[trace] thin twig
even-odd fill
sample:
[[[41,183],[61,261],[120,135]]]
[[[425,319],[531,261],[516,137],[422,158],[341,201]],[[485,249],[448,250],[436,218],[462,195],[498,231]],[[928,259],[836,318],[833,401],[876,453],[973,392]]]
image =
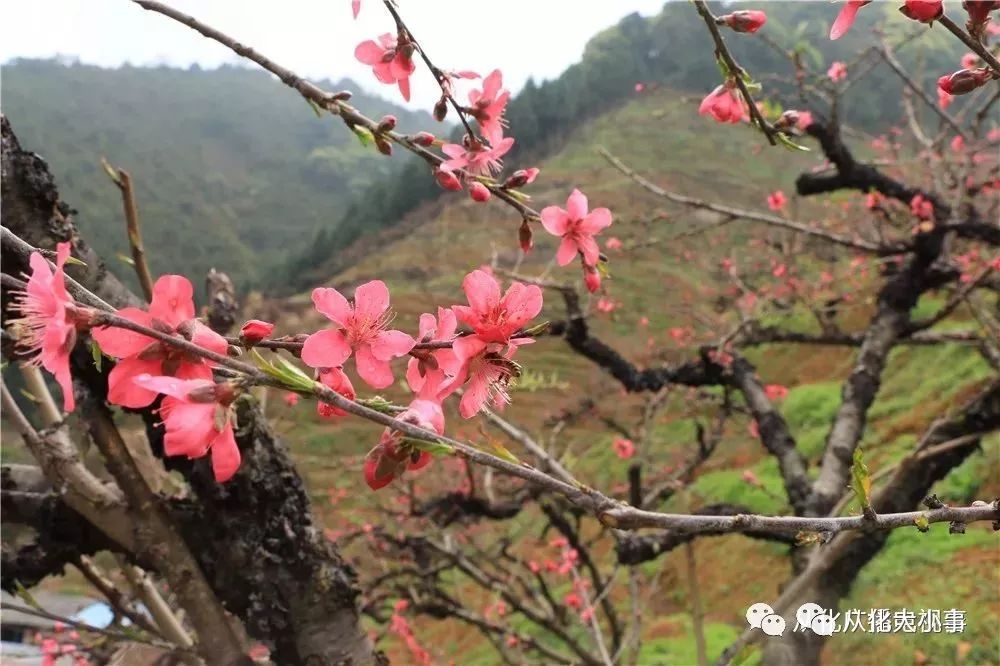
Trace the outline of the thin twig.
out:
[[[668,191],[653,183],[637,173],[602,146],[598,151],[609,163],[645,189],[656,195],[679,204],[711,211],[724,215],[745,219],[791,230],[847,247],[873,253],[880,256],[899,254],[907,249],[900,245],[882,245],[819,230],[804,224],[787,220],[781,217],[731,207],[713,203]]]
[[[116,169],[102,158],[102,165],[114,184],[118,187],[121,194],[126,225],[127,236],[131,251],[135,271],[147,303],[153,300],[153,280],[147,264],[138,215],[130,174],[121,168]]]
[[[779,133],[761,114],[748,88],[741,75],[744,71],[735,60],[731,54],[717,26],[716,19],[703,0],[695,0],[694,4],[699,14],[703,19],[714,41],[717,55],[722,58],[730,74],[735,81],[748,106],[749,114],[764,134],[771,145],[776,145],[775,135]]]

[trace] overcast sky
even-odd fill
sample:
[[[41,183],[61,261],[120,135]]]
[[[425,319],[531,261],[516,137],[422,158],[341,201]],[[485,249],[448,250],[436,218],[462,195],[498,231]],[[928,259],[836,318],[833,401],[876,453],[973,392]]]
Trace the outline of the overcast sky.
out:
[[[530,76],[539,79],[553,78],[579,58],[589,37],[635,10],[646,16],[658,12],[665,0],[428,0],[399,0],[401,14],[437,65],[447,69],[471,69],[484,75],[496,67],[504,72],[506,87],[516,92]],[[166,64],[185,67],[195,62],[206,68],[240,60],[228,50],[164,16],[143,10],[127,0],[3,0],[0,33],[0,63],[16,57],[50,57],[56,55],[78,57],[82,62],[104,66]],[[358,21],[351,19],[351,0],[166,0],[171,5],[253,47],[280,64],[310,78],[349,76],[371,90],[401,103],[401,97],[394,86],[384,86],[375,81],[370,69],[353,59],[354,47],[360,42],[391,30],[392,22],[380,0],[364,0]],[[435,100],[436,83],[424,69],[412,81],[412,107],[429,109]]]

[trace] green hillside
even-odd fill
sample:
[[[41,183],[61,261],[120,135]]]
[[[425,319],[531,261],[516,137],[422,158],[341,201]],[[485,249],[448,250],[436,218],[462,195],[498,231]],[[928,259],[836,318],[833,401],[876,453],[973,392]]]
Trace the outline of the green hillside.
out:
[[[721,331],[700,323],[717,316],[711,295],[723,284],[718,264],[726,256],[749,271],[774,255],[745,243],[751,235],[777,240],[775,232],[736,223],[708,233],[685,235],[708,221],[692,211],[666,206],[608,165],[595,151],[602,145],[660,184],[689,195],[725,199],[734,205],[764,210],[766,192],[779,187],[790,193],[795,176],[818,162],[818,156],[771,149],[753,155],[753,169],[733,170],[761,143],[758,135],[746,128],[721,127],[695,114],[697,99],[663,90],[634,100],[581,126],[542,166],[544,177],[528,189],[537,207],[561,202],[574,185],[586,191],[593,206],[606,205],[615,213],[615,223],[605,235],[623,240],[622,251],[609,251],[611,274],[604,295],[617,304],[609,315],[590,311],[592,331],[639,365],[689,358],[695,345],[717,341]],[[860,576],[845,608],[952,608],[959,600],[968,617],[967,633],[886,637],[860,634],[830,640],[823,663],[865,666],[908,666],[919,649],[935,663],[955,663],[955,653],[972,646],[964,664],[989,664],[996,651],[994,612],[1000,602],[996,538],[985,525],[958,539],[939,529],[928,535],[900,531]],[[371,238],[364,258],[331,281],[343,288],[377,277],[389,283],[398,327],[412,329],[421,311],[461,301],[460,280],[468,270],[490,261],[495,248],[502,268],[515,262],[517,219],[503,203],[477,204],[455,193],[413,215],[410,224]],[[583,483],[624,495],[628,462],[615,457],[608,420],[633,428],[641,416],[643,397],[623,393],[614,379],[570,351],[562,339],[544,339],[518,353],[529,377],[514,394],[506,417],[537,436],[548,437],[545,423],[591,396],[598,401],[598,411],[563,430],[557,444],[570,452],[565,461]],[[865,438],[865,452],[873,473],[901,458],[935,418],[961,402],[992,373],[975,350],[959,347],[897,349],[893,356]],[[290,409],[275,398],[270,407],[306,469],[330,530],[349,530],[381,519],[357,469],[357,458],[375,443],[380,428],[348,418],[333,424],[316,420],[310,407]],[[696,545],[709,654],[714,656],[743,629],[743,610],[754,601],[775,596],[790,570],[784,547],[737,536],[701,540]],[[791,388],[781,408],[807,457],[815,464],[853,357],[852,349],[774,346],[750,354],[764,381]],[[763,511],[788,512],[775,462],[749,432],[747,418],[737,418],[685,497],[675,497],[664,509],[674,511],[715,502],[737,502]],[[663,577],[660,592],[647,600],[642,664],[689,664],[694,659],[681,549],[642,567],[646,575]],[[694,445],[694,412],[687,392],[678,388],[654,424],[649,466],[653,475],[687,461]],[[934,490],[947,502],[959,503],[998,494],[1000,438],[996,437]],[[444,657],[463,654],[462,664],[495,664],[493,647],[462,625],[421,618],[413,621],[420,643],[439,649]],[[508,522],[490,523],[473,532],[485,542],[506,537],[521,548],[532,549],[541,517],[535,506]],[[452,489],[457,482],[445,459],[412,478],[428,496]],[[314,330],[322,325],[305,296],[286,303],[283,330]],[[555,239],[538,232],[535,249],[519,269],[530,276],[541,272],[555,252]],[[872,309],[867,287],[843,314],[845,326],[861,326]],[[449,433],[483,442],[479,425],[450,413]],[[671,339],[670,327],[694,325],[694,338],[682,346]],[[548,292],[541,320],[564,316],[558,298]],[[808,331],[814,325],[808,312],[775,313]],[[815,201],[792,201],[796,216],[806,219],[819,209]],[[579,281],[577,266],[551,270],[550,279]],[[804,257],[796,268],[807,279],[822,267]],[[384,571],[363,558],[356,560],[363,577]],[[327,487],[349,491],[334,505],[327,505]],[[918,307],[926,314],[942,303],[931,294]],[[751,470],[762,484],[755,488],[742,479],[743,470]],[[403,647],[387,641],[395,660],[407,660]],[[718,572],[741,572],[739,581]],[[517,456],[524,453],[504,439]]]
[[[2,107],[22,142],[48,159],[65,198],[77,208],[80,229],[105,257],[128,253],[119,193],[101,169],[101,156],[132,174],[152,271],[185,273],[199,285],[210,266],[227,271],[242,289],[260,283],[291,247],[304,247],[317,227],[337,225],[351,196],[391,170],[391,161],[363,147],[334,117],[318,118],[300,98],[263,71],[241,67],[223,67],[214,70],[132,67],[110,69],[45,61],[18,60],[4,66]],[[358,104],[372,115],[395,113],[405,127],[433,123],[428,114],[408,112],[374,96],[361,94],[356,83],[346,81],[321,83],[332,90],[351,89]],[[132,270],[115,262],[117,273],[131,279]]]
[[[703,96],[721,81],[702,21],[688,2],[668,2],[660,14],[646,18],[634,13],[590,39],[580,60],[551,82],[529,82],[508,106],[509,133],[518,141],[506,160],[522,167],[560,150],[567,138],[590,120],[635,96],[635,84],[642,81],[649,89],[664,87]],[[398,176],[379,183],[355,197],[339,225],[319,228],[312,243],[290,261],[279,282],[301,289],[347,266],[351,260],[337,250],[374,231],[397,222],[420,205],[442,195],[422,163],[401,166]],[[880,25],[891,41],[913,30],[912,23],[900,15],[893,3],[876,3],[860,13],[852,32],[836,42],[826,38],[837,8],[825,2],[755,2],[752,8],[766,10],[769,19],[762,33],[784,48],[797,50],[811,71],[823,74],[834,60],[850,62],[871,44],[871,31]],[[849,124],[875,133],[901,121],[895,105],[870,104],[867,100],[875,91],[886,99],[897,99],[901,93],[900,79],[883,64],[875,68],[845,96],[840,116]],[[763,82],[766,97],[789,108],[798,108],[802,104],[792,86],[792,68],[787,58],[748,34],[728,41],[739,62]],[[899,60],[931,89],[937,72],[955,70],[963,50],[941,30],[929,31],[896,52]]]

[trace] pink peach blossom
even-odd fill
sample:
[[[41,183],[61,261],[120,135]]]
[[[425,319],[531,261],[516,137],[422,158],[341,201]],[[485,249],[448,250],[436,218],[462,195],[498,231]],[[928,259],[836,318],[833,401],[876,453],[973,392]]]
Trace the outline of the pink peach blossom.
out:
[[[483,90],[474,89],[469,92],[469,112],[477,121],[485,137],[493,144],[497,143],[502,137],[506,123],[502,117],[510,96],[509,91],[502,88],[502,74],[498,68],[490,73],[483,81]]]
[[[164,441],[164,452],[170,456],[184,455],[190,459],[203,457],[210,452],[213,471],[216,481],[221,483],[229,480],[239,468],[241,460],[240,451],[235,441],[229,406],[235,396],[232,386],[203,379],[184,380],[173,377],[139,374],[131,380],[153,394],[161,393],[166,396],[158,410],[166,430]]]
[[[514,281],[501,298],[499,284],[493,276],[480,269],[468,274],[463,281],[463,288],[470,306],[457,305],[452,308],[458,320],[472,328],[475,336],[485,343],[506,343],[519,330],[541,311],[543,300],[541,288],[535,285],[527,285]]]
[[[699,115],[711,115],[717,122],[737,124],[743,121],[748,115],[748,109],[745,101],[732,83],[727,83],[717,87],[703,99],[699,107]]]
[[[829,37],[832,40],[837,40],[849,31],[855,20],[858,10],[862,7],[871,2],[871,0],[848,0],[838,15],[830,30]]]
[[[419,353],[424,355],[411,357],[407,365],[406,377],[409,387],[419,397],[433,401],[442,399],[441,388],[448,375],[454,375],[457,371],[457,359],[452,348],[443,348]],[[453,310],[439,307],[437,317],[426,312],[419,317],[418,342],[449,341],[455,340],[457,328],[457,319]]]
[[[111,327],[95,328],[91,334],[105,354],[119,359],[108,378],[108,401],[131,409],[149,406],[155,399],[157,393],[132,380],[140,375],[170,376],[186,380],[211,380],[213,363],[193,354],[133,331]],[[144,326],[181,336],[199,346],[225,356],[228,346],[225,339],[196,320],[192,285],[185,277],[177,275],[163,275],[154,284],[152,300],[147,311],[129,307],[118,311],[119,316]]]
[[[406,355],[414,345],[412,337],[398,330],[386,330],[393,314],[389,308],[389,292],[384,282],[375,279],[356,288],[353,307],[338,290],[331,288],[317,288],[311,294],[316,310],[338,325],[310,335],[303,345],[301,356],[304,363],[313,368],[339,368],[353,353],[358,373],[364,381],[374,388],[381,389],[393,384],[393,376],[389,361],[394,358]]]
[[[770,193],[767,198],[768,207],[773,211],[778,212],[783,210],[787,203],[787,198],[782,191],[778,190]]]
[[[331,367],[318,370],[318,381],[322,384],[339,394],[352,401],[356,399],[356,392],[349,378],[340,367]],[[317,414],[323,418],[330,418],[346,416],[347,412],[327,402],[319,401],[317,405]]]
[[[499,172],[502,168],[502,158],[513,146],[515,142],[514,138],[497,135],[490,139],[491,145],[488,146],[477,141],[472,141],[465,137],[466,145],[452,144],[446,144],[442,146],[442,151],[449,157],[440,165],[439,170],[443,172],[449,172],[459,169],[463,169],[473,176],[491,176]]]
[[[69,356],[76,342],[76,321],[83,315],[65,289],[64,265],[70,255],[71,243],[65,242],[57,244],[56,270],[52,271],[47,260],[39,252],[33,252],[29,258],[31,272],[24,291],[14,292],[14,301],[11,309],[22,316],[11,322],[18,333],[17,345],[27,352],[27,365],[42,366],[53,375],[62,390],[64,411],[71,412],[75,407]]]
[[[408,469],[416,470],[428,465],[432,458],[429,453],[421,451],[402,441],[402,435],[397,431],[387,428],[383,432],[378,443],[366,456],[363,467],[364,479],[371,489],[377,490],[385,486]],[[444,416],[439,404],[432,401],[416,399],[409,405],[407,409],[396,417],[400,421],[435,432],[440,435],[444,433]]]
[[[635,448],[634,444],[630,439],[624,438],[615,438],[613,441],[613,447],[617,456],[624,460],[632,458],[635,453]]]
[[[409,78],[415,70],[415,65],[404,45],[399,45],[397,36],[390,33],[385,33],[379,37],[377,42],[373,40],[368,40],[361,43],[355,49],[355,58],[364,64],[372,66],[375,77],[381,82],[387,84],[397,84],[404,99],[409,102],[410,96],[410,87]]]
[[[582,254],[584,265],[595,266],[599,260],[600,250],[593,236],[612,224],[612,215],[607,208],[597,208],[588,213],[588,199],[580,190],[574,189],[567,199],[566,209],[556,206],[549,206],[543,209],[540,214],[543,226],[550,234],[561,237],[561,241],[556,257],[557,264],[564,266],[571,262],[578,253]]]
[[[846,78],[847,74],[847,69],[846,64],[840,61],[834,61],[831,65],[827,72],[827,76],[834,82],[838,82]]]

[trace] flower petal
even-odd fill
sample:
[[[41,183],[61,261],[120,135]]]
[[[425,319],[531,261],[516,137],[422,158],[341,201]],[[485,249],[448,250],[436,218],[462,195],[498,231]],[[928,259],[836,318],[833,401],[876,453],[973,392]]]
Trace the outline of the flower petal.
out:
[[[503,305],[507,311],[507,325],[515,331],[529,321],[538,315],[541,310],[543,302],[542,289],[536,285],[526,285],[515,281],[508,290],[503,300]]]
[[[600,258],[600,252],[599,247],[592,236],[581,236],[578,240],[578,247],[584,258],[584,263],[589,266],[596,266]]]
[[[568,230],[570,219],[566,211],[558,206],[553,205],[546,207],[541,211],[540,215],[543,227],[551,234],[555,236],[563,236]]]
[[[133,331],[115,327],[107,327],[95,328],[91,330],[91,335],[105,355],[117,358],[123,358],[136,355],[155,341],[154,339]],[[125,308],[116,312],[119,316],[141,325],[149,327],[151,323],[151,314],[137,308]]]
[[[593,210],[586,216],[578,227],[579,231],[589,234],[595,234],[606,228],[612,224],[612,215],[608,208],[601,207]]]
[[[342,326],[346,325],[353,315],[353,310],[348,301],[338,290],[331,288],[315,288],[312,293],[312,299],[315,309],[332,321]]]
[[[389,362],[377,359],[372,353],[371,348],[367,345],[362,345],[356,350],[355,361],[359,376],[374,389],[382,389],[392,385],[394,381],[394,377]]]
[[[215,412],[218,406],[216,403],[191,403],[168,397],[163,400],[161,412],[166,430],[164,438],[164,453],[169,456],[185,455],[189,458],[197,458],[205,455],[212,440],[218,433],[215,427]]]
[[[574,189],[567,199],[567,210],[570,220],[575,221],[582,220],[587,216],[588,208],[588,198],[578,189]]]
[[[200,347],[224,356],[227,354],[228,344],[224,338],[210,328],[195,320],[193,324],[192,342]],[[214,362],[206,360],[204,362],[214,365]]]
[[[350,357],[352,349],[343,332],[337,329],[325,329],[309,336],[304,343],[301,353],[302,361],[307,365],[314,368],[327,368],[340,366]]]
[[[481,411],[489,396],[489,389],[490,383],[484,372],[473,375],[466,387],[460,402],[459,410],[462,417],[466,419],[471,418]]]
[[[486,349],[487,343],[475,335],[469,335],[456,338],[453,344],[453,350],[456,356],[463,364]]]
[[[571,236],[564,236],[561,241],[556,256],[557,265],[564,266],[572,262],[576,257],[578,249],[577,241]]]
[[[211,443],[211,458],[213,471],[216,482],[223,483],[231,479],[241,465],[241,455],[235,439],[231,421],[227,420],[223,429],[214,439]]]
[[[414,339],[406,333],[396,330],[387,330],[379,333],[370,346],[373,355],[377,360],[387,361],[407,354],[413,347],[415,343]]]
[[[466,275],[463,281],[463,289],[475,314],[482,315],[490,312],[499,304],[500,296],[500,288],[495,278],[491,275],[481,270],[476,270]]]
[[[374,40],[366,40],[355,47],[355,58],[364,64],[371,65],[375,65],[381,62],[386,50],[380,46]]]
[[[356,317],[360,319],[365,318],[376,319],[380,316],[389,308],[390,298],[388,288],[382,280],[373,280],[357,287],[354,296],[354,312]]]
[[[187,401],[189,393],[194,389],[215,385],[209,380],[186,380],[168,376],[154,376],[146,373],[133,376],[132,381],[144,389],[169,396],[182,401]]]
[[[136,376],[145,374],[158,376],[163,374],[161,361],[156,359],[146,360],[131,357],[119,361],[111,371],[108,378],[108,391],[107,400],[113,404],[136,409],[149,406],[156,398],[157,392],[144,388],[133,381]]]
[[[175,328],[183,322],[193,319],[195,315],[195,309],[193,299],[193,286],[187,278],[179,275],[164,275],[157,280],[153,288],[153,297],[149,307],[149,314],[154,319],[158,319]]]

